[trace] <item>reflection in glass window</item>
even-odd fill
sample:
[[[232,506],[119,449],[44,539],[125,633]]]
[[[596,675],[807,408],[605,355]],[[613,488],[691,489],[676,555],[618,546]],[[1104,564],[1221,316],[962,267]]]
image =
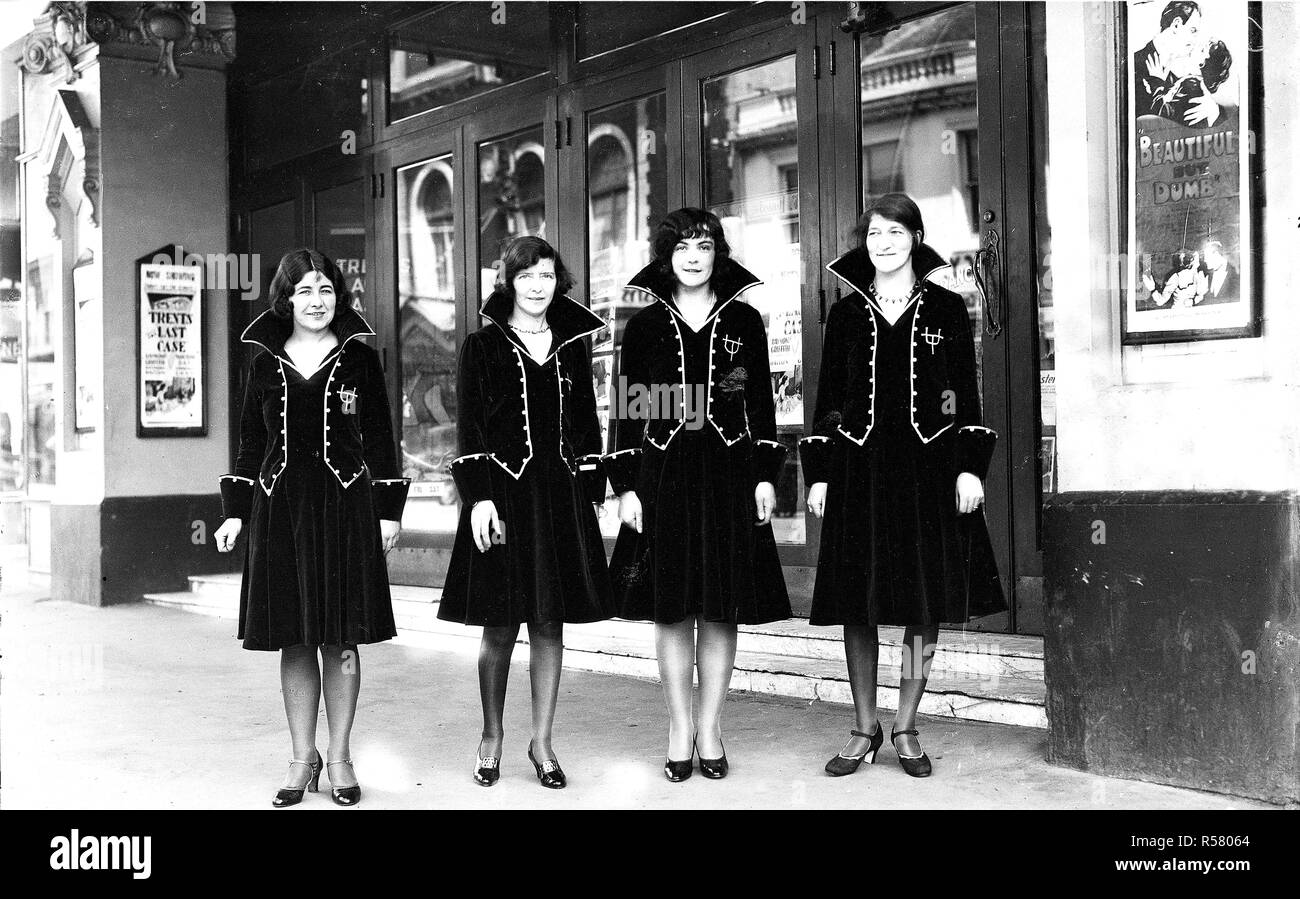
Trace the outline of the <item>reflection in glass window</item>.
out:
[[[478,145],[478,252],[480,268],[480,298],[486,298],[492,290],[502,251],[510,239],[527,235],[545,237],[545,155],[541,125],[527,131]]]
[[[665,94],[660,91],[648,97],[622,102],[587,114],[586,119],[588,226],[588,296],[591,307],[610,327],[594,336],[592,346],[593,377],[604,446],[608,446],[609,406],[615,354],[621,345],[621,335],[628,319],[647,304],[643,292],[624,292],[624,286],[649,260],[651,231],[668,211],[665,142]],[[601,512],[601,528],[608,537],[618,535],[617,500],[610,496]]]
[[[978,130],[975,7],[969,2],[903,25],[884,34],[863,35],[860,42],[862,181],[865,204],[890,191],[906,191],[919,206],[926,226],[925,240],[953,264],[937,276],[943,285],[964,296],[975,332],[977,364],[982,360],[982,310],[973,276],[972,261],[978,248]]]
[[[863,177],[867,206],[874,199],[892,192],[905,192],[902,175],[901,162],[898,156],[900,144],[897,140],[875,143],[863,148]]]
[[[51,253],[29,262],[26,272],[28,348],[26,364],[28,385],[24,444],[27,458],[27,484],[54,485],[56,476],[56,357],[53,327],[55,306],[53,297],[55,256]],[[38,241],[46,246],[53,241],[42,234]]]
[[[456,456],[456,323],[454,277],[455,230],[453,216],[452,156],[447,155],[397,170],[397,243],[399,300],[398,333],[402,371],[402,426],[401,447],[403,475],[412,479],[402,525],[419,530],[455,531],[458,513],[455,485],[445,466]]]
[[[365,179],[357,179],[348,183],[316,192],[314,247],[336,261],[344,275],[346,284],[353,296],[353,307],[364,315],[368,314],[365,247],[366,243],[366,228],[364,190]]]
[[[389,37],[389,122],[394,122],[511,84],[550,71],[549,16],[546,3],[512,0],[507,4],[472,2],[454,4],[427,15],[394,31]]]
[[[779,543],[805,543],[804,495],[794,449],[804,430],[802,355],[802,256],[800,238],[796,84],[795,57],[789,56],[703,82],[706,206],[721,218],[734,256],[765,282],[744,295],[761,312],[767,332],[779,438],[789,449],[785,470],[779,479],[773,529]]]

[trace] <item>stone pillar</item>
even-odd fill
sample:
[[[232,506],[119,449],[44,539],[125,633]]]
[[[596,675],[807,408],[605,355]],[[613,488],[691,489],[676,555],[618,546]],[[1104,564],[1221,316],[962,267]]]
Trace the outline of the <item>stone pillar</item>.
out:
[[[228,253],[229,197],[226,120],[226,65],[234,56],[234,22],[228,3],[191,4],[52,3],[26,39],[23,58],[25,130],[21,159],[25,189],[24,259],[48,277],[27,285],[29,321],[38,298],[48,311],[52,365],[50,477],[28,487],[28,539],[33,569],[50,571],[52,597],[97,605],[136,601],[143,592],[184,589],[186,574],[227,569],[234,563],[215,552],[210,535],[220,521],[216,478],[228,468],[229,426],[225,402],[228,367],[225,290],[203,290],[203,384],[206,432],[197,436],[154,437],[138,434],[139,364],[137,260],[164,245],[180,245],[187,252],[223,256]]]

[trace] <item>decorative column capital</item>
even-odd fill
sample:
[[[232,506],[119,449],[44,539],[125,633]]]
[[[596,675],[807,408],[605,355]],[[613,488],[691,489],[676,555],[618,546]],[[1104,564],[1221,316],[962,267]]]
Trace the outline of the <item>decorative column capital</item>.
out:
[[[235,19],[229,2],[156,2],[129,4],[124,3],[90,2],[87,6],[86,28],[90,37],[106,55],[155,60],[154,72],[175,80],[181,78],[185,67],[222,69],[235,55]]]
[[[29,74],[38,75],[63,70],[66,83],[72,83],[80,76],[75,64],[89,50],[90,42],[86,26],[86,2],[51,2],[43,14],[33,20],[32,30],[25,37],[21,65]]]

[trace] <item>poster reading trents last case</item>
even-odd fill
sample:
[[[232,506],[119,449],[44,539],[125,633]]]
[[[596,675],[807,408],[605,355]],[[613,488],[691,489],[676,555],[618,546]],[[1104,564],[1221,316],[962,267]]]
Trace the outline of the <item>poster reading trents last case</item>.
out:
[[[164,264],[142,264],[140,275],[141,290],[140,303],[140,428],[145,429],[190,429],[203,427],[201,268]]]

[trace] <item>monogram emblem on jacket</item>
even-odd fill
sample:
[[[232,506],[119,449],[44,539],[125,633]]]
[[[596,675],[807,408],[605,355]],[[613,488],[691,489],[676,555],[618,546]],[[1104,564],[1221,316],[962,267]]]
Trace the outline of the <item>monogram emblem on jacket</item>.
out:
[[[928,326],[922,333],[921,337],[924,337],[930,349],[932,356],[942,337],[942,329],[937,329],[934,333],[930,333]]]
[[[733,361],[735,354],[740,350],[743,345],[743,341],[738,338],[723,337],[723,347],[729,355],[729,359]]]
[[[356,388],[343,388],[339,390],[339,395],[342,402],[342,408],[341,410],[343,414],[356,414],[357,392]]]

